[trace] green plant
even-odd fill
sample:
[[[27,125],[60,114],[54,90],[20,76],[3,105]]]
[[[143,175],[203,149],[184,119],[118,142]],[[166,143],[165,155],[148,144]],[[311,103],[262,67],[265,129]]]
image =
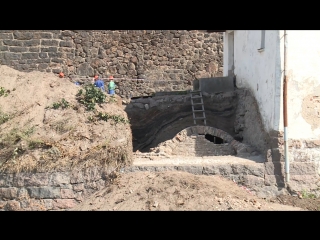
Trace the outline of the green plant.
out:
[[[62,100],[59,102],[57,102],[53,103],[52,108],[54,109],[58,109],[60,107],[64,109],[70,107],[70,105],[68,101],[66,101],[63,97]]]
[[[8,94],[10,93],[10,90],[6,90],[4,87],[0,87],[0,97],[3,96],[5,97],[9,95]]]
[[[97,116],[96,116],[99,120],[108,121],[110,119],[114,120],[117,123],[121,122],[122,123],[130,123],[128,119],[125,119],[125,118],[118,115],[111,115],[107,113],[98,112]]]
[[[86,109],[86,110],[91,111],[95,109],[95,104],[98,103],[102,103],[106,102],[106,95],[98,88],[93,85],[88,85],[84,87],[85,92],[83,92],[83,89],[79,89],[79,90],[76,96],[78,97],[78,101],[84,105],[85,105]]]
[[[3,113],[0,109],[0,125],[8,121],[11,117],[9,114]]]
[[[62,98],[61,102],[61,106],[64,110],[64,108],[68,108],[70,106],[69,102],[68,102],[63,98]]]
[[[316,195],[312,193],[310,193],[305,190],[304,190],[301,192],[302,198],[308,199],[312,199],[316,198]]]

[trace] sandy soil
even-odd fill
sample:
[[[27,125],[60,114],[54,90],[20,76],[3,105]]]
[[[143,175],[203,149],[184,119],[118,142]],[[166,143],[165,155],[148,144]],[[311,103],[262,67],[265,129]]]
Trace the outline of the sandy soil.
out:
[[[233,182],[220,176],[213,176],[195,175],[184,172],[160,172],[156,173],[141,172],[117,174],[112,182],[104,189],[97,192],[71,210],[79,211],[160,211],[223,211],[231,210],[236,211],[297,211],[304,210],[303,208],[295,207],[274,202],[267,201],[263,199],[259,199],[247,190],[239,186]]]

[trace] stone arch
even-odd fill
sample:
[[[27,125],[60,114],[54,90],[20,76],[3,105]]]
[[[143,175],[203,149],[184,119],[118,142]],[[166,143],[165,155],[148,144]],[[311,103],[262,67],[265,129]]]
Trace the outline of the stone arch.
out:
[[[255,151],[252,147],[246,144],[240,142],[234,139],[231,135],[224,131],[220,129],[214,127],[208,126],[192,126],[187,128],[186,128],[178,133],[177,133],[173,139],[174,140],[175,139],[179,141],[183,141],[184,137],[188,136],[188,137],[193,135],[193,136],[209,134],[220,138],[231,145],[237,154],[242,153],[250,153],[254,151]]]
[[[152,151],[148,154],[158,154],[157,156],[169,157],[172,153],[171,151],[178,145],[184,142],[188,142],[188,139],[192,138],[196,138],[201,135],[209,134],[218,137],[222,139],[231,146],[235,153],[235,155],[239,155],[256,151],[255,149],[248,145],[240,142],[234,139],[231,135],[224,131],[220,129],[214,127],[206,126],[192,126],[186,128],[179,132],[171,139],[161,143],[157,147],[149,149]]]

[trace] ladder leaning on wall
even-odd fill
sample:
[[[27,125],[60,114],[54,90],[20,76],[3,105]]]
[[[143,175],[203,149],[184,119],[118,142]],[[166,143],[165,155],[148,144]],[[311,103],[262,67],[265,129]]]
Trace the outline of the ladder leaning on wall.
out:
[[[193,116],[194,123],[196,126],[196,120],[203,120],[205,127],[206,125],[206,119],[204,107],[203,99],[201,90],[193,90],[195,91],[190,91],[191,101]],[[199,114],[202,114],[202,116],[199,116]],[[200,106],[201,108],[201,109],[199,108]],[[199,101],[200,99],[200,103]],[[197,115],[198,113],[198,117]]]

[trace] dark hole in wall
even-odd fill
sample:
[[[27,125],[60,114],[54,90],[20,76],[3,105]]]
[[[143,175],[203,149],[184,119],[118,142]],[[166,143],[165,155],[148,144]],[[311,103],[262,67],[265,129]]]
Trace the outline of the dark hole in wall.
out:
[[[138,97],[131,97],[132,100],[136,99],[145,98],[151,98],[154,96],[140,96]]]
[[[222,138],[208,134],[205,134],[205,139],[209,140],[209,141],[214,143],[215,144],[223,144],[224,142],[224,140]]]

